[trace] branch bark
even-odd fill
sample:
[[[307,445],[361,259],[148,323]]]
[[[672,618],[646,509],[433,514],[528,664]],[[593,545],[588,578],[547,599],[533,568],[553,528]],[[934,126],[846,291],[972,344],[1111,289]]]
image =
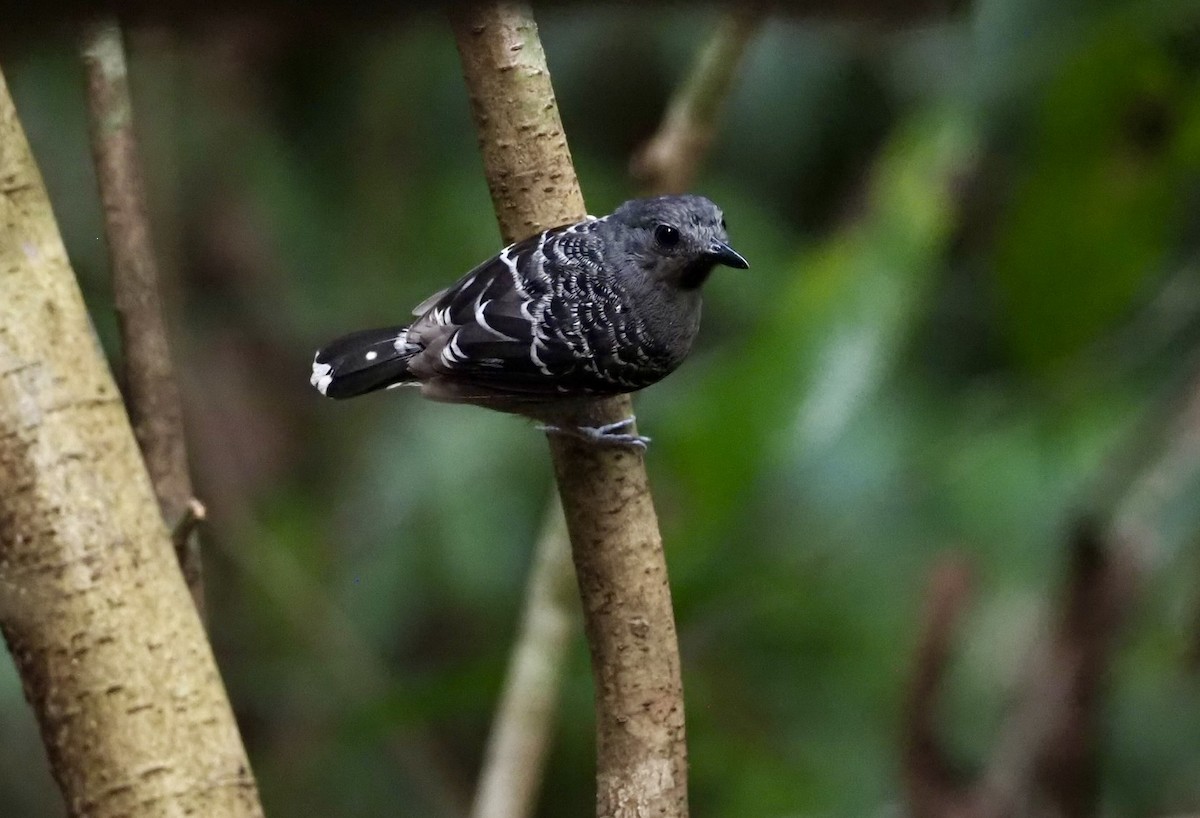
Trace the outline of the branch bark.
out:
[[[765,20],[767,5],[757,2],[740,3],[726,13],[693,66],[686,80],[672,98],[657,131],[633,157],[630,168],[631,175],[645,189],[653,194],[682,193],[689,188],[711,146],[722,112],[747,48]]]
[[[159,290],[159,277],[146,209],[122,37],[116,20],[106,19],[88,26],[83,37],[82,57],[86,69],[91,143],[104,214],[116,308],[122,337],[123,377],[131,422],[167,526],[175,527],[185,517],[194,498],[189,472],[180,396],[174,376]],[[177,558],[194,601],[203,618],[204,604],[199,544],[192,525],[190,533],[177,541]]]
[[[662,545],[641,452],[627,448],[595,446],[563,436],[550,436],[550,446],[580,588],[596,690],[597,726],[597,811],[600,816],[686,816],[687,810],[683,701],[678,646]],[[530,9],[523,4],[495,3],[455,12],[452,18],[494,205],[504,239],[512,241],[546,228],[582,219],[585,210],[558,113],[543,52]],[[596,402],[566,422],[595,426],[616,421],[631,415],[630,399],[623,397]]]
[[[543,771],[568,637],[567,625],[574,605],[560,590],[572,580],[572,568],[560,504],[556,500],[548,512],[546,524],[536,546],[533,569],[526,591],[527,606],[515,644],[501,703],[494,720],[473,811],[474,818],[523,818],[533,811]],[[675,95],[654,138],[635,155],[630,171],[651,194],[683,191],[690,183],[709,148],[741,57],[766,15],[766,6],[739,7],[727,13],[699,53],[680,90]]]
[[[72,816],[199,815],[223,818],[261,815],[256,788],[204,630],[172,555],[169,539],[113,380],[101,355],[63,248],[44,188],[5,85],[0,76],[0,609],[0,626],[38,720],[52,770]]]

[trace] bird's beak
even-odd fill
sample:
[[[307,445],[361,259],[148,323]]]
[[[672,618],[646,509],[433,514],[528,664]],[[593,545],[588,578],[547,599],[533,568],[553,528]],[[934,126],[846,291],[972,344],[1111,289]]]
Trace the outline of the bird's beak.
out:
[[[748,269],[749,265],[745,258],[725,242],[715,241],[709,252],[710,257],[718,263],[734,268],[741,269]]]

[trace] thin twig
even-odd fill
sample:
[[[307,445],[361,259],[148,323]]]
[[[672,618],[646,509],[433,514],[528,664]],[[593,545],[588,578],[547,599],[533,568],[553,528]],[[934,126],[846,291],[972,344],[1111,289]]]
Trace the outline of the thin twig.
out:
[[[83,37],[82,54],[87,76],[91,144],[105,220],[116,308],[122,337],[123,378],[131,421],[166,524],[173,527],[185,518],[193,493],[189,472],[179,391],[174,376],[159,290],[159,276],[150,232],[133,121],[127,67],[120,28],[114,19],[105,19],[88,26]],[[205,614],[198,538],[191,536],[176,541],[178,561],[198,610]]]
[[[1053,731],[1042,745],[1038,769],[1039,787],[1050,807],[1049,813],[1063,818],[1086,818],[1097,813],[1097,746],[1104,693],[1112,660],[1112,653],[1143,578],[1143,566],[1138,556],[1142,549],[1125,540],[1121,540],[1086,518],[1079,523],[1072,535],[1069,577],[1058,628],[1058,655],[1070,658],[1072,665],[1067,684],[1067,702]]]
[[[641,453],[616,447],[599,447],[562,436],[551,436],[550,445],[578,577],[595,683],[597,718],[597,813],[602,816],[654,815],[674,818],[687,815],[686,754],[679,654],[662,543]],[[585,211],[558,114],[544,55],[530,9],[524,4],[494,3],[454,13],[453,21],[493,201],[504,238],[511,241],[549,227],[582,219]],[[567,423],[595,426],[620,420],[632,414],[628,397],[596,402]]]
[[[631,174],[646,191],[657,194],[682,192],[688,189],[710,147],[726,102],[748,46],[761,26],[767,14],[767,6],[760,2],[748,2],[737,5],[727,12],[691,69],[689,76],[673,97],[656,133],[635,154],[631,164]]]
[[[550,503],[534,555],[524,609],[503,692],[485,754],[479,786],[472,811],[473,818],[519,818],[532,814],[541,781],[559,695],[562,672],[578,605],[572,574],[569,544],[561,506],[556,499]]]
[[[970,795],[942,747],[936,729],[936,702],[951,654],[953,638],[971,592],[972,577],[970,565],[960,557],[949,555],[940,560],[930,575],[916,656],[914,675],[905,712],[903,747],[901,765],[911,814],[923,818],[961,818],[970,814]]]

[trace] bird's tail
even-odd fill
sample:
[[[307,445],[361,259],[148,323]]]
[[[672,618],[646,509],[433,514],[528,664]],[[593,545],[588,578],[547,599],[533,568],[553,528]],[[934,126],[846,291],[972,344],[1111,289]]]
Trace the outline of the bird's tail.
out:
[[[348,398],[411,381],[413,377],[408,366],[408,361],[416,348],[407,342],[407,328],[402,326],[356,332],[334,340],[318,351],[313,362],[311,382],[323,395],[338,399]]]

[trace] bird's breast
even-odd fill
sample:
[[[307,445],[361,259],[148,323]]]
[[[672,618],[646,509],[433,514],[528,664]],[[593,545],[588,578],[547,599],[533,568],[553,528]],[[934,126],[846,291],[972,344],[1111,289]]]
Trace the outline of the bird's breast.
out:
[[[701,313],[701,302],[698,293],[675,291],[661,292],[646,299],[639,307],[642,342],[649,356],[667,371],[673,370],[688,356],[698,333]]]

